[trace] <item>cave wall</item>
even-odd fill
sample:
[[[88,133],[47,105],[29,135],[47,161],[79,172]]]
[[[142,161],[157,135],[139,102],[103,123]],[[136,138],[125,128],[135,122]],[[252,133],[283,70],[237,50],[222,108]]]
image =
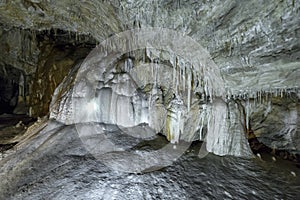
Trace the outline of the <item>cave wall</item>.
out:
[[[34,117],[47,115],[51,99],[55,89],[73,66],[87,55],[94,47],[96,43],[92,37],[88,36],[78,36],[74,33],[58,30],[39,31],[27,29],[14,28],[2,29],[0,39],[0,46],[2,54],[0,56],[0,65],[1,69],[0,74],[1,88],[1,107],[0,112],[4,113],[27,114]]]
[[[6,112],[27,113],[33,116],[41,116],[47,114],[50,101],[54,90],[74,66],[93,48],[95,44],[112,35],[127,29],[145,27],[163,27],[177,31],[192,38],[208,50],[214,61],[220,69],[222,77],[227,88],[232,88],[232,95],[238,96],[245,93],[254,94],[251,101],[257,101],[257,95],[268,90],[272,95],[276,92],[290,94],[295,97],[293,105],[289,100],[283,98],[279,108],[277,104],[272,108],[278,110],[269,113],[265,120],[251,122],[256,135],[264,137],[262,132],[268,134],[273,130],[271,124],[279,122],[282,126],[276,129],[276,133],[290,134],[289,125],[276,116],[290,116],[290,110],[294,110],[294,104],[299,105],[300,69],[300,2],[293,0],[268,1],[246,0],[218,0],[214,1],[202,0],[154,1],[145,0],[135,1],[127,0],[111,1],[101,0],[81,1],[67,0],[63,1],[19,0],[14,1],[2,0],[0,4],[0,59],[1,105],[11,105],[10,109]],[[266,105],[262,110],[254,109],[258,114],[253,114],[252,119],[258,118],[265,112]],[[24,80],[24,92],[20,98],[20,79],[22,73]],[[295,128],[293,133],[294,142],[299,136],[299,128]],[[265,129],[257,128],[259,123],[265,123]],[[297,108],[296,118],[300,119],[300,113]]]
[[[300,131],[300,115],[299,117],[300,110],[299,97],[291,93],[289,94],[285,94],[281,97],[271,97],[270,96],[268,100],[264,99],[260,104],[254,102],[250,103],[252,108],[249,114],[249,124],[251,127],[251,129],[260,142],[264,144],[270,148],[270,149],[283,150],[289,149],[291,153],[292,152],[299,153],[300,145],[300,139],[299,135]]]
[[[181,1],[150,1],[146,0],[136,1],[122,0],[104,1],[75,1],[71,0],[61,1],[53,1],[25,0],[9,1],[5,0],[0,3],[1,19],[0,17],[1,30],[2,40],[1,48],[4,53],[1,56],[2,66],[18,68],[31,76],[36,71],[38,63],[42,65],[47,62],[38,60],[39,56],[51,55],[45,52],[41,52],[35,39],[36,32],[48,35],[61,29],[67,34],[73,33],[74,39],[81,36],[92,37],[97,41],[101,41],[111,35],[127,29],[142,27],[159,27],[170,28],[190,37],[207,49],[220,69],[227,87],[234,88],[234,92],[244,91],[250,86],[255,87],[254,92],[261,89],[266,90],[265,85],[281,88],[295,88],[299,87],[300,70],[299,65],[300,61],[300,2],[295,0],[269,1],[244,0],[208,1],[204,0],[200,1],[191,0]],[[34,104],[38,101],[40,97],[36,97]],[[70,37],[68,42],[64,41],[63,44],[70,43]],[[70,68],[67,63],[66,72]],[[240,76],[246,77],[241,81]],[[50,49],[44,48],[46,52]],[[284,79],[289,76],[289,80]],[[12,48],[16,50],[8,50]]]
[[[258,2],[254,0],[248,1],[229,0],[225,1],[196,1],[192,0],[184,1],[130,1],[126,0],[116,1],[49,1],[26,0],[22,1],[1,1],[0,6],[1,16],[0,20],[2,40],[1,47],[4,52],[1,56],[2,67],[10,66],[22,70],[26,74],[33,75],[39,65],[47,62],[38,60],[38,56],[49,54],[49,47],[42,50],[37,48],[36,31],[44,34],[63,30],[67,34],[71,32],[76,39],[81,35],[93,38],[97,41],[101,41],[111,35],[127,29],[141,27],[160,27],[169,28],[191,37],[209,51],[221,71],[227,86],[234,88],[234,92],[244,91],[250,86],[256,86],[255,90],[267,89],[263,86],[283,88],[294,88],[299,87],[299,78],[300,40],[300,22],[300,6],[299,1],[289,0],[272,2],[264,1]],[[41,98],[35,96],[34,105]],[[288,81],[284,80],[284,77],[291,77]],[[65,67],[67,71],[71,67]],[[241,76],[245,77],[242,81]],[[44,110],[41,114],[45,114]]]
[[[62,81],[69,72],[72,67],[73,67],[83,59],[87,56],[87,55],[95,46],[95,41],[93,38],[86,36],[81,36],[76,38],[75,33],[69,34],[64,31],[58,30],[59,31],[50,30],[49,34],[42,32],[37,36],[40,41],[40,47],[41,51],[37,65],[37,70],[33,79],[33,82],[31,90],[29,114],[32,116],[42,116],[47,115],[49,111],[49,107],[54,91],[57,87]]]
[[[32,77],[36,71],[36,65],[38,61],[38,56],[40,52],[37,40],[33,36],[30,30],[26,30],[12,27],[8,29],[0,25],[0,47],[1,51],[0,58],[0,76],[2,84],[1,85],[1,113],[11,113],[15,109],[17,105],[23,105],[14,112],[21,114],[26,114],[28,108],[29,102],[30,86],[32,79]]]

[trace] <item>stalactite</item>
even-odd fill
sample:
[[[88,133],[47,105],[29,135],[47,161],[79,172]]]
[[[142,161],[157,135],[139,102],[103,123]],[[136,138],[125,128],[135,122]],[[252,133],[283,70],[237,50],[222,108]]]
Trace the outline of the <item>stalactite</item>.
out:
[[[189,69],[187,73],[188,73],[187,85],[188,83],[187,92],[187,106],[188,112],[190,111],[191,99],[192,85],[191,81],[192,83],[191,77],[191,73]]]

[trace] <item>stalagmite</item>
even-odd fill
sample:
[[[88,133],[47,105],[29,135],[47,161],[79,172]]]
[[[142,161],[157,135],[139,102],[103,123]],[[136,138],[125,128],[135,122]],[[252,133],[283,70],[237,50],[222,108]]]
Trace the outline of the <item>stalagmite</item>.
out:
[[[204,104],[202,107],[201,113],[199,119],[200,123],[199,121],[199,137],[200,141],[203,141],[204,139],[204,135],[203,131],[205,120],[207,117],[207,110],[206,112],[207,106]]]
[[[167,136],[171,143],[178,143],[180,138],[180,135],[183,134],[184,130],[184,121],[185,111],[183,103],[181,99],[177,98],[175,98],[171,103],[171,105],[168,111],[167,127]]]

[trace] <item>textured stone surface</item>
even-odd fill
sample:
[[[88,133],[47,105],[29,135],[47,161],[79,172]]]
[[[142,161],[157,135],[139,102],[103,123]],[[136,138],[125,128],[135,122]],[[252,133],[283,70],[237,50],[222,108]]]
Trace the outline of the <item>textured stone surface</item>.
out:
[[[37,1],[23,0],[9,1],[5,0],[0,2],[1,18],[0,24],[1,22],[5,26],[12,27],[17,26],[15,27],[29,28],[33,30],[48,30],[52,28],[60,29],[81,34],[91,34],[99,39],[102,39],[106,37],[110,34],[115,33],[121,30],[119,20],[117,20],[115,9],[108,1],[75,1],[71,0],[61,1],[55,1],[51,0],[36,2]]]
[[[284,63],[299,61],[299,12],[300,6],[298,1],[282,1],[274,2],[264,1],[258,2],[254,0],[248,1],[237,1],[233,0],[221,1],[158,1],[109,1],[81,1],[77,2],[69,1],[43,1],[39,3],[17,0],[19,1],[3,1],[0,8],[1,12],[1,23],[7,26],[14,26],[28,28],[35,30],[46,30],[52,27],[76,32],[80,34],[90,34],[100,40],[127,28],[149,26],[170,28],[190,36],[207,48],[221,68],[235,67],[243,71],[263,64],[280,60]]]
[[[57,45],[49,43],[51,44],[46,44],[43,48],[43,52],[40,56],[37,71],[33,80],[32,91],[30,101],[30,108],[29,113],[33,116],[41,116],[46,115],[49,111],[49,107],[51,99],[55,89],[68,73],[71,68],[88,54],[92,47],[86,47],[82,45],[74,46],[66,44]]]
[[[30,30],[26,29],[25,30],[17,28],[11,27],[8,29],[1,27],[2,29],[0,36],[0,44],[1,48],[0,63],[2,68],[7,67],[14,67],[22,71],[26,75],[31,75],[35,72],[39,54],[40,52],[38,48],[38,43],[36,39]],[[5,70],[1,70],[2,73]]]
[[[32,127],[24,136],[25,138],[22,143],[16,145],[14,150],[6,157],[0,161],[0,199],[26,200],[46,198],[51,199],[119,199],[131,200],[148,199],[197,199],[201,196],[205,199],[215,199],[232,198],[243,199],[247,198],[254,199],[268,199],[273,197],[281,199],[294,199],[299,193],[298,187],[299,183],[299,171],[296,167],[288,165],[279,160],[274,163],[270,161],[261,162],[253,159],[242,159],[230,156],[222,157],[211,155],[201,159],[196,155],[200,145],[195,145],[170,166],[154,172],[138,173],[126,173],[114,170],[104,165],[92,156],[79,138],[74,126],[61,126],[61,124],[50,122],[42,122]],[[112,138],[121,148],[144,151],[155,150],[168,142],[161,138],[156,141],[146,141],[135,146],[134,141],[130,143],[127,137]],[[109,161],[114,161],[113,156],[108,154]],[[295,172],[297,177],[292,176],[291,171]],[[131,166],[124,162],[123,167]],[[39,128],[43,128],[42,132]]]
[[[288,96],[290,97],[278,98],[273,98],[256,106],[252,105],[250,117],[250,123],[251,127],[255,134],[258,138],[258,140],[272,149],[287,150],[291,152],[299,153],[300,137],[299,138],[300,129],[299,131],[300,117],[300,109],[299,100],[294,96]]]
[[[1,27],[0,36],[0,47],[1,51],[0,58],[0,78],[2,83],[1,86],[2,87],[0,96],[1,102],[1,112],[12,112],[15,106],[19,104],[24,105],[21,107],[28,106],[28,102],[26,98],[29,94],[29,86],[33,75],[36,71],[39,53],[40,53],[37,40],[32,35],[30,30],[24,30],[17,28],[1,29],[4,27]],[[25,109],[20,109],[17,111],[26,114],[26,111],[21,111]]]
[[[3,29],[0,41],[0,46],[3,52],[0,56],[0,74],[1,80],[7,87],[3,86],[1,90],[1,111],[12,112],[13,108],[17,106],[13,112],[17,114],[28,114],[34,116],[42,116],[48,114],[50,100],[54,90],[68,73],[70,68],[81,59],[83,59],[95,45],[95,41],[92,37],[86,36],[77,36],[73,33],[60,30],[39,31],[26,29],[10,28],[9,30]],[[10,109],[5,108],[10,106]]]

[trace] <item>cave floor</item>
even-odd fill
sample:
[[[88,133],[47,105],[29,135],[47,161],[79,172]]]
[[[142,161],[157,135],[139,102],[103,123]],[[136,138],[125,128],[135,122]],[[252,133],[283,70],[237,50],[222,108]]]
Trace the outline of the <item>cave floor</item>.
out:
[[[0,199],[261,199],[299,199],[300,172],[298,168],[289,161],[278,159],[275,163],[269,155],[262,155],[262,159],[256,158],[246,159],[229,156],[222,157],[209,154],[203,158],[198,158],[198,152],[201,147],[201,142],[194,142],[186,152],[169,166],[149,172],[137,173],[131,173],[113,170],[91,154],[78,136],[76,129],[73,125],[67,126],[45,119],[36,123],[23,135],[23,139],[13,147],[14,151],[0,161]],[[164,137],[158,137],[148,143],[144,141],[134,147],[140,150],[146,150],[159,148],[158,144],[165,143]],[[128,142],[125,137],[118,139],[119,145],[128,146]]]
[[[1,114],[3,115],[0,115],[0,160],[6,151],[12,149],[22,138],[28,127],[32,125],[35,120],[35,119],[26,115],[5,114]]]

